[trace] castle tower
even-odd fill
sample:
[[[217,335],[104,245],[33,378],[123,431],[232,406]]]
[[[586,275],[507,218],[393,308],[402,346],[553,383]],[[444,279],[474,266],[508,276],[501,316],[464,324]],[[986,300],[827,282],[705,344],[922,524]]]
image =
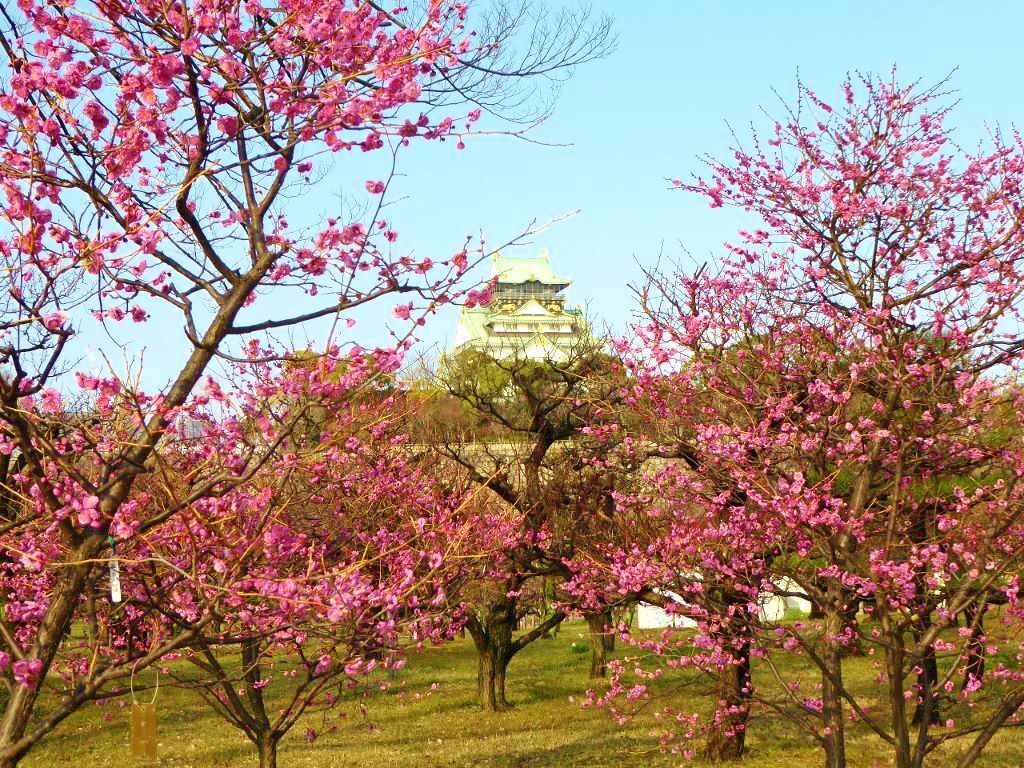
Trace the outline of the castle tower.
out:
[[[543,250],[538,257],[514,258],[494,254],[490,275],[497,280],[491,300],[485,305],[462,309],[452,351],[456,354],[467,349],[482,351],[497,359],[517,354],[538,360],[547,359],[556,361],[564,358],[575,339],[585,332],[584,318],[578,307],[567,307],[563,293],[572,281],[556,275],[552,270],[547,252]]]

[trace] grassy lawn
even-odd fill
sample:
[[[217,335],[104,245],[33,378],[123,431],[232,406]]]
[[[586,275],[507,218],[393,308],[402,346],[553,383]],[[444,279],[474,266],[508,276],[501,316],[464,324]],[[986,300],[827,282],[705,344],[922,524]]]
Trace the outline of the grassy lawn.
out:
[[[536,642],[516,657],[509,671],[508,695],[516,706],[511,712],[492,716],[475,708],[475,653],[468,639],[413,656],[399,678],[405,684],[369,699],[367,717],[355,705],[343,709],[343,718],[334,713],[326,723],[319,713],[300,725],[281,744],[281,768],[363,766],[387,768],[456,767],[520,768],[547,766],[633,766],[704,765],[700,760],[686,761],[660,752],[648,718],[620,728],[605,712],[579,708],[578,700],[588,687],[589,654],[571,652],[569,644],[585,635],[585,625],[570,622],[555,639]],[[255,752],[239,732],[222,721],[189,692],[164,687],[157,700],[161,765],[185,768],[237,768],[256,765]],[[128,711],[114,703],[87,709],[70,719],[24,761],[24,766],[132,766],[128,748]],[[766,768],[811,768],[822,764],[821,754],[807,736],[778,718],[763,717],[750,724],[748,765]],[[850,768],[880,768],[891,764],[878,739],[861,726],[852,727],[849,740]],[[1019,729],[1003,732],[978,764],[982,768],[1014,768],[1024,763],[1024,736]],[[874,671],[867,659],[853,660],[847,679],[868,691]],[[961,747],[950,747],[927,764],[931,766],[952,766]],[[307,725],[322,734],[310,744],[303,735]],[[669,698],[684,706],[686,693],[672,693]],[[336,732],[326,732],[336,722]]]

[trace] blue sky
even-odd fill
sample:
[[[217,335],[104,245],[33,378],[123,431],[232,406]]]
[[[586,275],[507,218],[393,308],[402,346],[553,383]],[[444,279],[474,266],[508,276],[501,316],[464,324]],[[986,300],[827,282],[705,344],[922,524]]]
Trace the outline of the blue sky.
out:
[[[847,71],[888,72],[895,63],[902,79],[935,82],[956,69],[951,83],[962,101],[951,120],[962,143],[973,144],[984,132],[984,124],[1024,124],[1019,78],[1024,71],[1024,54],[1017,38],[1024,23],[1024,4],[1009,2],[962,3],[946,2],[700,2],[661,0],[633,3],[595,0],[593,8],[614,15],[619,47],[609,58],[581,67],[564,88],[553,116],[532,135],[538,140],[570,146],[548,147],[500,136],[471,137],[461,152],[450,142],[413,145],[400,159],[401,177],[391,191],[402,200],[387,209],[400,234],[399,248],[442,259],[459,249],[465,236],[482,232],[490,244],[502,243],[535,221],[542,222],[580,208],[581,214],[543,233],[517,253],[525,255],[547,248],[557,271],[575,279],[569,295],[620,333],[626,329],[632,309],[628,285],[640,279],[640,266],[679,256],[683,245],[698,258],[718,249],[736,229],[736,214],[709,209],[704,201],[671,190],[668,179],[685,177],[700,170],[699,154],[723,154],[730,148],[726,121],[738,130],[765,125],[762,109],[778,112],[774,89],[787,99],[794,95],[797,74],[827,100],[835,95]],[[146,380],[156,386],[175,371],[185,350],[176,318],[138,328],[146,352]],[[378,310],[361,317],[353,338],[369,347],[386,341],[387,313]],[[335,169],[340,189],[361,192],[364,179],[373,177],[363,160],[340,158]],[[422,332],[425,348],[447,346],[455,332],[455,309],[442,314]],[[296,215],[320,216],[332,201],[314,195],[297,205]],[[113,351],[111,362],[136,360],[136,344]],[[476,125],[484,131],[501,128],[486,118]]]
[[[503,138],[470,139],[467,151],[456,153],[430,146],[405,158],[402,190],[410,195],[397,212],[404,244],[442,251],[462,234],[482,229],[493,244],[505,239],[536,218],[543,221],[578,208],[583,213],[539,236],[523,254],[547,247],[557,270],[574,278],[570,299],[588,305],[615,329],[626,328],[632,307],[626,286],[639,279],[642,265],[681,255],[680,243],[698,257],[718,248],[735,231],[736,217],[671,189],[667,179],[685,177],[702,169],[697,155],[726,153],[730,144],[726,121],[739,131],[766,123],[761,108],[777,112],[776,90],[787,99],[795,93],[797,74],[827,100],[836,93],[847,71],[888,72],[895,63],[901,79],[934,82],[956,69],[951,84],[962,102],[951,119],[960,140],[971,145],[984,134],[984,124],[1024,124],[1024,104],[1019,96],[1024,54],[1018,38],[1024,21],[1024,4],[1008,2],[698,2],[669,0],[629,3],[606,0],[592,6],[615,16],[619,47],[609,58],[580,68],[565,87],[553,117],[536,131],[536,138],[573,146],[548,148]],[[426,341],[442,345],[452,338],[455,319],[443,316],[424,333]],[[430,188],[441,177],[449,182],[443,206],[430,205]]]

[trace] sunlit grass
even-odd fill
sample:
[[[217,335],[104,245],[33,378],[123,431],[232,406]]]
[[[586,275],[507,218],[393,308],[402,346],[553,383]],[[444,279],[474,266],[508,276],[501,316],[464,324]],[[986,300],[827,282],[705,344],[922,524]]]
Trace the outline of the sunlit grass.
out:
[[[354,704],[326,719],[319,714],[300,724],[281,745],[281,768],[342,767],[397,768],[486,766],[496,768],[547,766],[631,766],[704,765],[700,760],[686,761],[660,752],[648,717],[621,728],[603,711],[579,708],[579,700],[588,687],[589,654],[572,652],[570,644],[584,639],[585,625],[571,622],[554,639],[535,642],[513,660],[507,691],[516,708],[506,714],[484,714],[475,708],[476,656],[468,639],[413,656],[399,677],[400,685],[367,701],[368,715],[364,717]],[[238,731],[221,721],[191,693],[162,687],[157,699],[161,765],[185,768],[237,768],[256,765],[255,752]],[[91,706],[70,719],[23,762],[27,766],[132,766],[128,748],[128,710],[112,702],[103,707]],[[759,768],[815,768],[823,763],[821,753],[809,737],[778,717],[759,716],[751,723],[747,764]],[[891,766],[887,750],[865,727],[853,725],[848,739],[850,768]],[[1022,764],[1022,735],[1019,730],[1002,733],[979,763],[980,768],[1014,768]],[[877,710],[884,706],[869,659],[857,658],[848,662],[845,679]],[[674,691],[660,701],[691,710],[710,706],[691,690]],[[927,762],[928,766],[954,766],[957,746]],[[315,743],[305,741],[306,727],[319,733]],[[755,668],[755,679],[767,685],[767,675]]]

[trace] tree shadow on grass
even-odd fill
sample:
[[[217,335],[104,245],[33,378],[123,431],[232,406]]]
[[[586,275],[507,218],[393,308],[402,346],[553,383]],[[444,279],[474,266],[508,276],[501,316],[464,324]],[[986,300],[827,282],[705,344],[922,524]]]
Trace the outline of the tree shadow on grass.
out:
[[[492,761],[479,762],[474,765],[490,768],[570,768],[574,766],[595,766],[595,754],[600,754],[604,760],[601,764],[609,766],[631,766],[659,764],[668,764],[656,745],[644,744],[623,734],[611,732],[606,735],[582,737],[559,746],[518,750],[514,753],[498,756]]]

